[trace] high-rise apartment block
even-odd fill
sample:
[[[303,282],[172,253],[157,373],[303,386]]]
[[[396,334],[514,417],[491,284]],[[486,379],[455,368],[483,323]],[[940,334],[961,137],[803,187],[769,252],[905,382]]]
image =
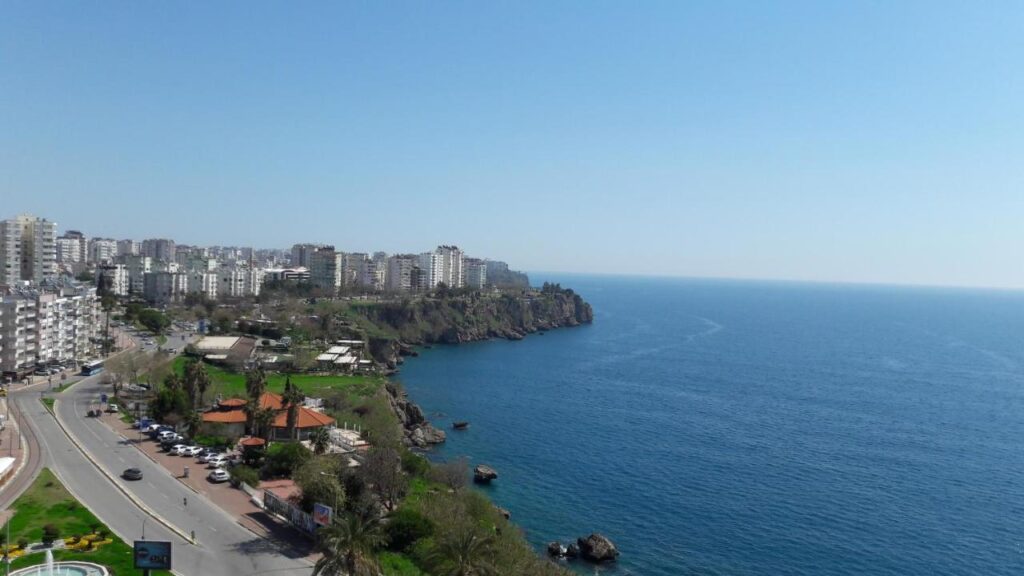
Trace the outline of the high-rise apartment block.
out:
[[[142,242],[141,254],[155,260],[166,262],[175,262],[176,249],[174,241],[169,239],[147,239]]]
[[[80,231],[70,230],[64,234],[56,238],[56,261],[61,264],[84,263],[88,261],[88,242],[85,236]]]
[[[46,282],[37,286],[7,286],[0,288],[0,369],[7,378],[17,378],[32,370],[36,365],[59,361],[84,361],[95,354],[100,312],[95,288],[66,282]]]
[[[0,221],[0,285],[13,285],[23,282],[39,283],[56,278],[57,273],[56,256],[56,223],[28,215],[23,215],[12,219]]]

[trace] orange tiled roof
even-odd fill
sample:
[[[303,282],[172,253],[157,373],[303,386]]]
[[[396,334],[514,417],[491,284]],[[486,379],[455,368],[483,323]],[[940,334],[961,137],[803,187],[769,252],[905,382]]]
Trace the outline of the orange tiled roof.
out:
[[[240,444],[243,446],[260,446],[266,444],[266,442],[264,439],[255,437],[251,437],[240,440]]]
[[[300,406],[298,409],[296,428],[311,428],[327,426],[334,424],[335,420],[325,414]],[[287,428],[287,410],[283,410],[277,414],[272,425],[277,428]]]
[[[219,423],[243,423],[247,421],[244,409],[246,401],[240,398],[232,398],[220,402],[219,406],[224,409],[204,413],[202,417],[204,422]],[[278,428],[287,428],[287,412],[284,408],[285,404],[281,396],[275,393],[265,392],[260,399],[260,408],[272,408],[278,412],[271,426]],[[333,425],[335,420],[325,414],[303,407],[299,407],[296,428],[312,428]]]
[[[233,423],[245,423],[247,419],[244,410],[226,410],[224,411],[212,411],[203,413],[202,418],[203,422],[232,424]]]

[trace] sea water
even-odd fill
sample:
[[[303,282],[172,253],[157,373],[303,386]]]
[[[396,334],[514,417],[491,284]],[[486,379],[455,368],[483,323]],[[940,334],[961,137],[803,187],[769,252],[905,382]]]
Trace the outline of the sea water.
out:
[[[615,541],[623,555],[606,573],[620,575],[859,575],[1022,574],[1024,566],[1024,294],[1000,291],[550,275],[533,281],[553,280],[575,289],[594,305],[595,321],[591,326],[556,330],[518,340],[435,347],[403,365],[400,377],[412,396],[450,436],[436,458],[466,457],[496,467],[501,477],[484,491],[511,514],[540,552],[548,540],[568,541],[597,530]],[[469,420],[468,431],[450,431],[452,420]],[[594,569],[576,561],[578,570],[589,573]]]

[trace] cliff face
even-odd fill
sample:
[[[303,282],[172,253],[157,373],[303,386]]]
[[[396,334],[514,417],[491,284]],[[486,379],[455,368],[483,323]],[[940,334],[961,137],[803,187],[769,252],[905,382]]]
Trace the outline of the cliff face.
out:
[[[413,353],[410,346],[437,343],[457,343],[494,338],[521,339],[527,334],[542,330],[590,323],[594,320],[591,306],[571,290],[566,290],[556,286],[547,286],[542,290],[511,294],[493,295],[471,294],[360,306],[356,312],[359,321],[370,334],[370,351],[377,360],[392,367],[400,361],[399,356]]]

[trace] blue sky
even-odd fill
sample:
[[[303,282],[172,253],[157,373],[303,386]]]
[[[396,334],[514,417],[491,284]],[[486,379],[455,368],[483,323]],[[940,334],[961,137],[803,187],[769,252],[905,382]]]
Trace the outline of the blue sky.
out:
[[[93,235],[135,238],[169,236],[185,243],[278,246],[304,241],[330,242],[345,250],[421,251],[444,242],[530,270],[1024,287],[1024,4],[1008,2],[585,2],[92,3],[6,2],[0,18],[0,215],[32,212]]]

